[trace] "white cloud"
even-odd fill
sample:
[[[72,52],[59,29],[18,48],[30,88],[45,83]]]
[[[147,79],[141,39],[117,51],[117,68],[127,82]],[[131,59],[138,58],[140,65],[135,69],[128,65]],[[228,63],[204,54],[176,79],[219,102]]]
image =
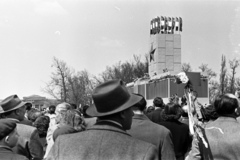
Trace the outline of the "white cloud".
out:
[[[121,41],[117,40],[113,40],[106,37],[102,37],[101,40],[100,40],[95,43],[97,46],[110,47],[122,47],[123,45],[123,43]]]
[[[35,13],[45,16],[57,14],[58,15],[64,15],[69,13],[55,0],[44,1],[40,0],[35,0],[35,10],[34,8]]]

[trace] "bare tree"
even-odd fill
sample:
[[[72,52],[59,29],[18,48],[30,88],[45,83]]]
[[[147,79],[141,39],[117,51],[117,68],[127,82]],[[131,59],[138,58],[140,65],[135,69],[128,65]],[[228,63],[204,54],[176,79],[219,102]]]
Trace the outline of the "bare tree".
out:
[[[232,93],[236,92],[235,91],[235,79],[236,69],[239,65],[239,59],[238,61],[235,57],[232,61],[230,60],[229,59],[229,63],[231,71],[230,82],[229,81],[230,85],[229,84],[230,87],[229,92]]]
[[[68,77],[71,76],[71,72],[69,68],[65,62],[60,60],[55,57],[54,56],[52,66],[55,70],[52,73],[50,82],[46,83],[46,87],[43,90],[44,92],[61,101],[62,101],[66,102],[68,98],[68,90],[67,86]]]
[[[183,72],[191,72],[192,70],[190,63],[183,63],[181,68]]]
[[[90,78],[90,74],[85,70],[83,71],[81,71],[68,78],[69,90],[69,100],[70,102],[76,104],[78,107],[80,103],[81,104],[87,104],[91,103],[91,98],[90,96],[92,92],[93,88],[93,84],[91,79]]]
[[[199,70],[200,68],[202,72],[206,72],[207,73],[209,82],[213,79],[211,78],[216,78],[217,74],[216,72],[212,71],[213,70],[209,68],[208,65],[209,64],[201,64],[201,66],[199,66]]]
[[[216,78],[217,75],[216,72],[212,71],[213,70],[209,68],[208,65],[209,64],[201,64],[201,66],[199,66],[199,70],[200,68],[202,72],[206,72],[208,77],[209,89],[209,98],[210,102],[213,102],[215,98],[218,94],[219,86],[218,82],[214,80],[212,80],[212,78]]]
[[[132,61],[127,61],[123,63],[121,63],[121,61],[111,67],[107,66],[105,71],[100,74],[99,77],[97,77],[95,76],[94,78],[97,83],[101,83],[107,80],[112,79],[122,79],[124,82],[128,83],[133,81],[134,79],[143,77],[147,72],[148,74],[148,63],[144,62],[141,61],[141,56],[134,55],[134,60]]]
[[[227,88],[227,83],[228,85],[227,81],[228,83],[227,72],[226,63],[226,59],[224,55],[222,55],[221,67],[220,74],[220,94],[224,94],[226,92]]]

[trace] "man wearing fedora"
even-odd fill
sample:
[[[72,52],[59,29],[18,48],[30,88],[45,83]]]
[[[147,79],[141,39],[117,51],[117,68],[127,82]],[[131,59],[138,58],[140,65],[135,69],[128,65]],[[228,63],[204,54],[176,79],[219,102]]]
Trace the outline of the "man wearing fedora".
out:
[[[97,123],[91,127],[89,127],[86,131],[73,134],[59,136],[56,141],[49,154],[46,160],[84,159],[92,160],[95,159],[103,160],[116,159],[129,160],[133,159],[140,160],[150,160],[158,159],[158,155],[157,150],[155,146],[149,143],[138,140],[130,136],[126,131],[131,128],[133,112],[131,108],[134,104],[141,100],[141,97],[129,93],[122,80],[110,80],[96,87],[93,92],[92,97],[95,105],[91,106],[86,110],[87,114],[94,117],[98,117]]]
[[[43,149],[41,145],[37,129],[34,127],[27,125],[18,123],[24,120],[24,116],[26,109],[25,102],[23,102],[19,99],[17,95],[13,95],[4,99],[0,104],[1,104],[0,109],[0,114],[1,118],[7,118],[9,119],[17,122],[17,127],[16,127],[19,134],[19,137],[17,145],[13,148],[13,151],[18,154],[23,155],[29,159],[42,159],[43,157]]]

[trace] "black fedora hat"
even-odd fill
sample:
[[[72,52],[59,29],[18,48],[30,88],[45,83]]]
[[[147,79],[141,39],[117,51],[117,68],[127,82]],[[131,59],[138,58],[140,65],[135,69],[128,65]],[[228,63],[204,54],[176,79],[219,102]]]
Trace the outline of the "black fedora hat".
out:
[[[132,106],[141,100],[141,97],[136,95],[130,94],[125,86],[123,81],[121,80],[110,80],[96,87],[93,92],[92,96],[94,103],[95,104],[91,106],[86,110],[87,114],[94,117],[98,117],[110,115],[116,113],[117,113],[131,107]]]
[[[0,113],[5,113],[19,108],[25,105],[27,103],[22,101],[18,98],[18,96],[17,95],[13,95],[11,96],[10,96],[4,99],[0,104]]]

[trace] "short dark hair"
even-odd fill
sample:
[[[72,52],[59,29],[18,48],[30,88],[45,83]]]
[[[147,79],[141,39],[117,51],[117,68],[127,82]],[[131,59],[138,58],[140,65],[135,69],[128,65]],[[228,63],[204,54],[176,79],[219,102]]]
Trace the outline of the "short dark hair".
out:
[[[86,113],[86,110],[91,106],[87,105],[84,105],[82,108],[82,113],[85,118],[92,117],[90,116]]]
[[[32,103],[27,102],[25,105],[26,105],[26,111],[29,111],[32,107]]]
[[[145,99],[141,94],[137,94],[133,93],[135,95],[142,97],[140,101],[133,105],[132,108],[133,110],[137,110],[144,111],[146,109],[146,105],[147,103]]]
[[[165,105],[165,109],[162,111],[162,116],[164,120],[176,120],[180,118],[182,113],[182,109],[180,105],[175,103],[169,103]]]
[[[162,108],[162,106],[163,108],[165,104],[164,103],[161,97],[156,97],[153,101],[154,106]]]
[[[233,114],[236,108],[238,108],[238,101],[236,97],[232,94],[223,94],[225,95],[221,95],[216,98],[214,104],[214,108],[215,106],[216,111],[219,115],[232,114]]]

